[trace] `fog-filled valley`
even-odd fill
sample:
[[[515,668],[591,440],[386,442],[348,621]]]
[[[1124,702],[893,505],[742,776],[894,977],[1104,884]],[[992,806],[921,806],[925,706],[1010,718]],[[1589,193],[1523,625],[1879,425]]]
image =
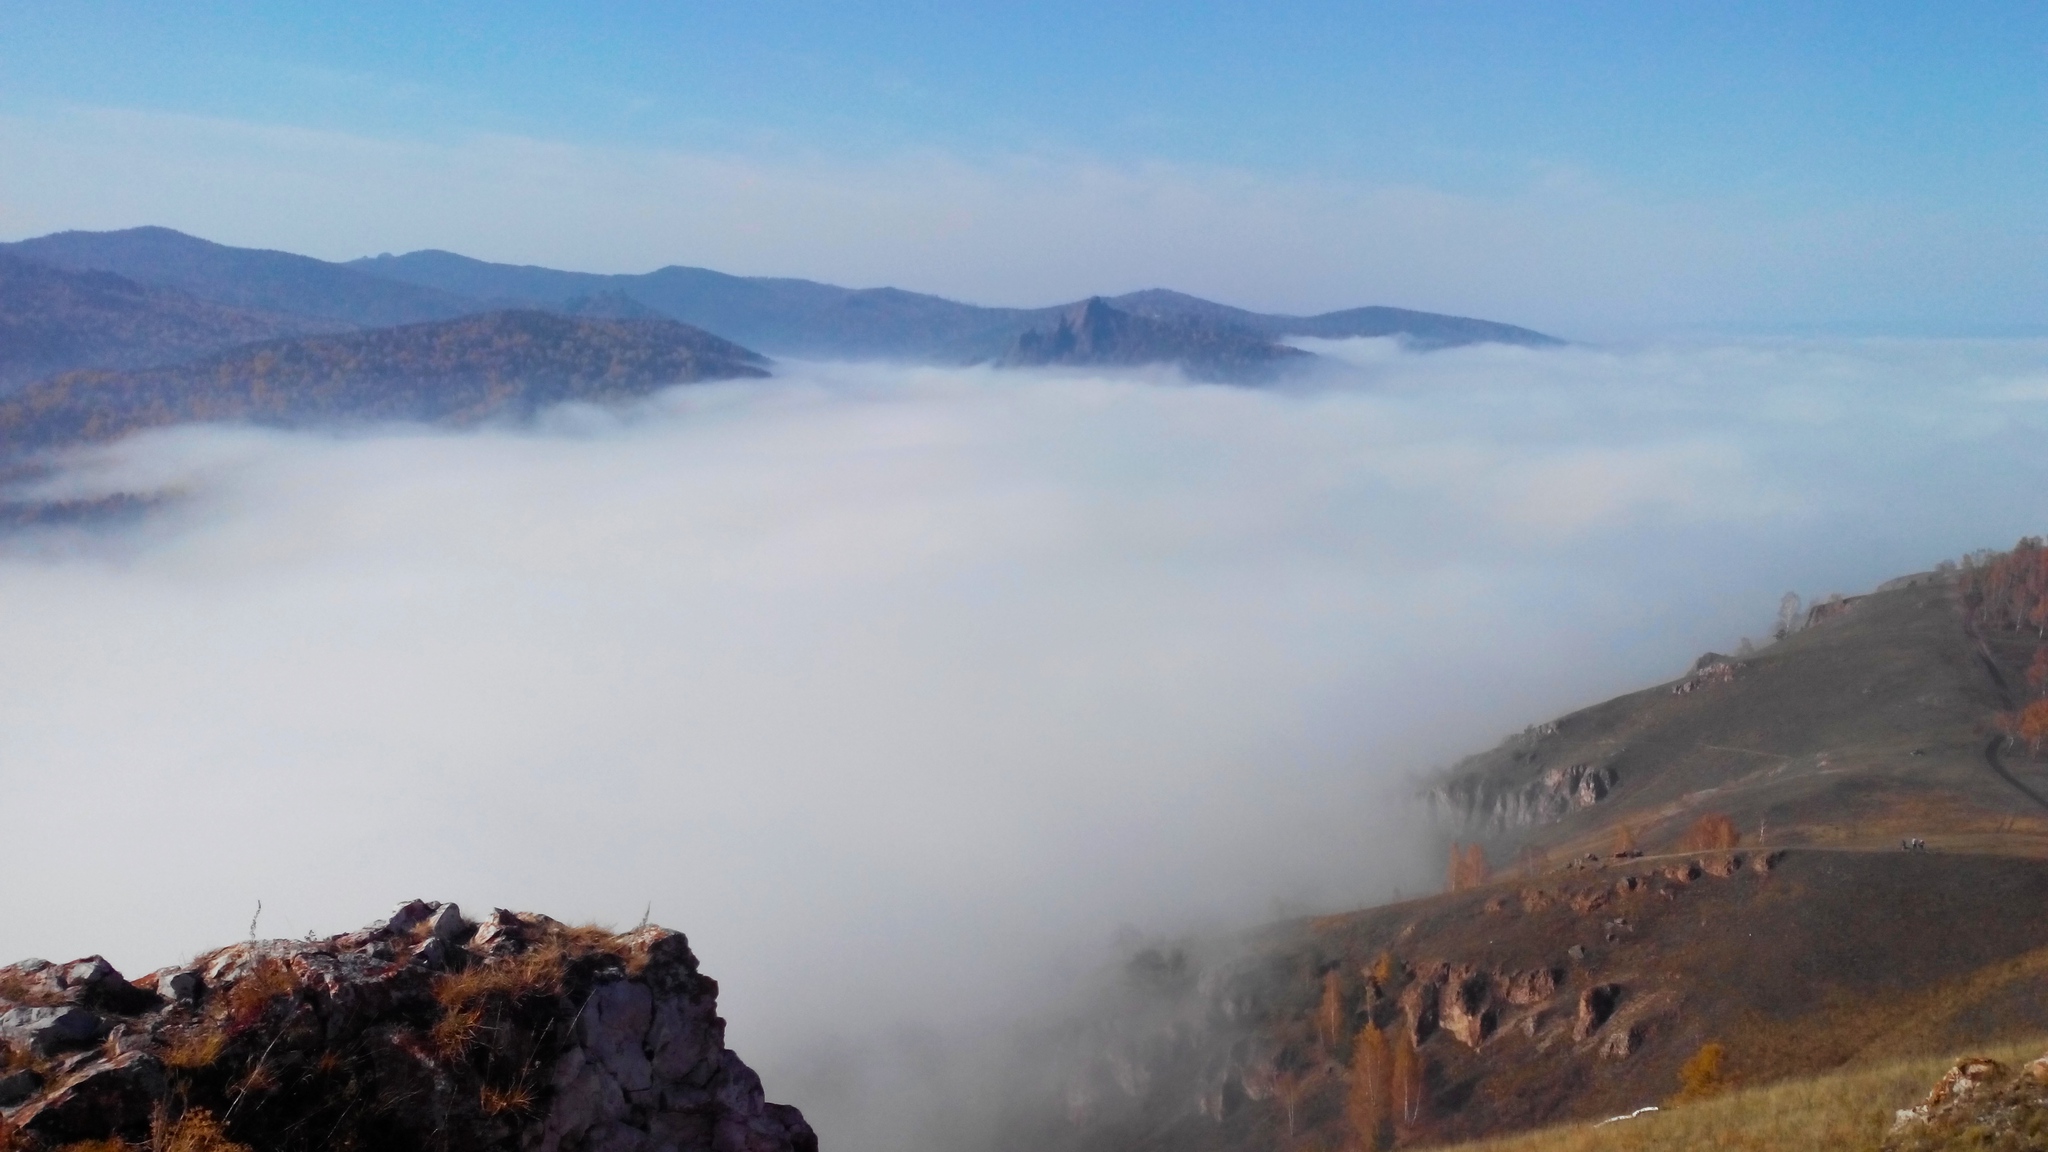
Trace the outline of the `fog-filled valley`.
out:
[[[401,425],[293,432],[191,425],[71,452],[12,499],[156,498],[122,517],[14,529],[0,544],[0,759],[10,764],[11,899],[0,954],[106,955],[132,973],[237,937],[339,932],[415,895],[631,927],[645,917],[683,929],[721,986],[733,1044],[838,1147],[868,1151],[914,1144],[996,1035],[1050,1011],[1136,941],[1358,906],[1440,885],[1442,837],[1415,800],[1423,773],[1564,709],[1676,675],[1700,652],[1765,638],[1781,593],[1849,592],[2039,528],[2040,433],[2048,421],[2048,343],[2016,341],[1811,341],[1406,351],[1392,341],[1296,341],[1323,357],[1315,370],[1268,389],[1191,384],[1166,369],[1115,373],[782,362],[774,378],[674,388],[627,408],[567,407],[462,432]]]

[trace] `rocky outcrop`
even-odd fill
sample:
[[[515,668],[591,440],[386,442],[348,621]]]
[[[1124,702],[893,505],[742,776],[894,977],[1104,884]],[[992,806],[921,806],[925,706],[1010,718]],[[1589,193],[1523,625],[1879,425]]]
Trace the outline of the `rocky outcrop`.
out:
[[[1435,972],[1420,975],[1403,990],[1398,1002],[1409,1042],[1420,1047],[1439,1027],[1439,1013],[1447,972],[1441,969]]]
[[[714,981],[702,975],[683,935],[655,926],[620,935],[502,910],[473,925],[454,905],[413,901],[383,923],[325,940],[250,942],[129,983],[97,956],[62,966],[32,960],[0,969],[0,1147],[34,1150],[89,1140],[151,1141],[154,1146],[244,1146],[257,1152],[335,1149],[537,1152],[816,1152],[816,1138],[796,1108],[766,1102],[758,1077],[724,1043]]]
[[[1497,1025],[1498,1014],[1493,1005],[1493,981],[1489,973],[1471,964],[1452,967],[1442,987],[1437,1017],[1445,1032],[1476,1051]]]
[[[2048,1140],[2048,1055],[2036,1059],[2015,1071],[1996,1059],[1979,1056],[1960,1059],[1940,1079],[1922,1104],[1898,1111],[1884,1146],[1885,1152],[1934,1152],[1938,1150],[1972,1148],[2039,1148]]]
[[[1601,1028],[1613,1014],[1622,994],[1621,986],[1613,984],[1602,984],[1586,988],[1579,997],[1572,1033],[1574,1041],[1585,1041]]]
[[[1690,675],[1674,684],[1669,691],[1674,695],[1688,695],[1701,690],[1731,683],[1741,675],[1746,665],[1724,661],[1706,663],[1704,657],[1702,664]]]
[[[1440,822],[1472,833],[1495,834],[1556,822],[1572,812],[1604,802],[1619,782],[1619,773],[1613,765],[1576,764],[1546,768],[1533,779],[1517,784],[1479,776],[1457,777],[1430,791],[1428,799]]]

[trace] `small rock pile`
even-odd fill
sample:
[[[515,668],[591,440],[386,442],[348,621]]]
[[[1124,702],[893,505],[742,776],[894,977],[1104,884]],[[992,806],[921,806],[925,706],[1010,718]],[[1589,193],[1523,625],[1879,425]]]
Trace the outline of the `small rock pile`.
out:
[[[2015,1071],[1987,1056],[1961,1059],[1946,1073],[1921,1105],[1897,1112],[1884,1152],[1947,1152],[1952,1149],[2025,1150],[2048,1148],[2048,1056],[2042,1056]]]
[[[766,1103],[758,1077],[724,1043],[714,980],[702,975],[683,935],[655,926],[620,935],[502,909],[473,924],[454,905],[412,901],[385,922],[325,940],[253,942],[235,945],[130,982],[98,956],[60,965],[34,960],[0,968],[0,1151],[41,1152],[103,1140],[190,1152],[287,1152],[358,1149],[388,1152],[816,1152],[816,1137],[795,1107]]]

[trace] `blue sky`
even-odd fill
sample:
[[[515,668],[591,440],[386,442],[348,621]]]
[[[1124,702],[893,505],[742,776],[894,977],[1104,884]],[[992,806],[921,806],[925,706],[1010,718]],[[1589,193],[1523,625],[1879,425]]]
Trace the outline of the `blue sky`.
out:
[[[12,3],[0,12],[0,143],[22,160],[0,175],[0,233],[154,222],[332,257],[428,245],[608,271],[678,262],[912,287],[1015,302],[1189,279],[1264,306],[1335,307],[1376,295],[1394,303],[1516,311],[1514,318],[1631,332],[1706,329],[2030,333],[2042,283],[2048,8],[2021,5],[1501,4],[576,5],[211,5],[169,15],[154,5]],[[509,191],[524,170],[554,172],[542,204]],[[750,216],[731,205],[762,186],[780,189]]]

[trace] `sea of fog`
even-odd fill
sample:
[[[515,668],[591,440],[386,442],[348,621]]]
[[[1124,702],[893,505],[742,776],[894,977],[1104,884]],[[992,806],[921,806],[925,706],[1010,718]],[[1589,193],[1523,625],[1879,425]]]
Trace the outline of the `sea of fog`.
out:
[[[1419,774],[1574,706],[1678,674],[1697,654],[1764,635],[1783,592],[1844,593],[2048,526],[2048,343],[1876,341],[1405,352],[1384,341],[1315,343],[1323,368],[1265,391],[1189,384],[1171,375],[785,364],[774,381],[678,388],[624,412],[561,409],[526,427],[443,432],[401,427],[311,434],[206,427],[156,433],[68,457],[37,495],[156,494],[160,507],[121,523],[16,531],[0,539],[0,725],[9,875],[0,957],[102,954],[136,973],[248,935],[278,936],[352,929],[414,895],[629,926],[646,916],[686,931],[722,991],[732,1044],[839,1149],[885,1152],[924,1108],[903,1085],[945,1091],[949,1047],[1054,1002],[1125,939],[1358,905],[1437,882],[1439,841],[1411,803]]]

